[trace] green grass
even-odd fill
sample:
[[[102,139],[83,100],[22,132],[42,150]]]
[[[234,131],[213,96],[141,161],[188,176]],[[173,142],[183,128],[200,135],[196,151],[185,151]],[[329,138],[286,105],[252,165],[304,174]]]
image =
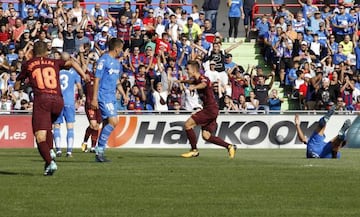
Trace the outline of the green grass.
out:
[[[129,149],[107,150],[108,157],[112,162],[103,164],[95,163],[93,154],[75,152],[73,158],[69,159],[62,157],[57,160],[59,169],[52,177],[42,177],[43,163],[36,149],[0,149],[0,216],[6,217],[17,216],[35,217],[48,216],[52,217],[61,216],[166,216],[234,216],[259,216],[263,217],[314,216],[360,216],[360,188],[360,150],[344,149],[340,160],[328,160],[304,159],[304,150],[239,150],[235,160],[228,160],[226,150],[201,150],[200,157],[192,159],[183,159],[178,156],[185,150]]]

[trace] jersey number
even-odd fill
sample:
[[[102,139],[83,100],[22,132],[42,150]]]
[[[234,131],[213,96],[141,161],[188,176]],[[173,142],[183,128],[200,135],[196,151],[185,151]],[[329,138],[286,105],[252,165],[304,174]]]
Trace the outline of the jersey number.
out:
[[[39,68],[35,69],[32,73],[33,78],[35,78],[39,89],[44,89],[46,88],[51,89],[55,89],[57,86],[56,72],[55,72],[54,68],[50,67],[47,67],[43,68]]]

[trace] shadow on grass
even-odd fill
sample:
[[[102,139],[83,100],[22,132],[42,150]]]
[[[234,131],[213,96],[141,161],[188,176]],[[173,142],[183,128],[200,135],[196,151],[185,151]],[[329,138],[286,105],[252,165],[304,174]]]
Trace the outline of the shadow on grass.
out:
[[[24,176],[34,176],[34,174],[30,173],[17,172],[1,171],[0,170],[0,175],[4,175],[15,176],[19,175]]]
[[[122,159],[138,157],[147,158],[171,158],[169,159],[174,158],[181,158],[180,155],[175,155],[177,154],[172,155],[171,153],[171,155],[157,154],[159,155],[155,154],[144,154],[140,153],[138,154],[132,153],[128,155],[118,156],[117,159]]]

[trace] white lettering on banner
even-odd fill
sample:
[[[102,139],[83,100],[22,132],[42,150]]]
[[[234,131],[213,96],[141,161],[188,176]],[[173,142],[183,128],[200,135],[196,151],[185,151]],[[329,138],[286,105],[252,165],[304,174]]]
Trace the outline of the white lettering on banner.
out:
[[[31,119],[31,115],[1,115],[0,130],[0,148],[25,148],[34,147],[34,138],[32,134]]]
[[[27,133],[25,132],[14,132],[11,136],[10,134],[9,125],[4,125],[2,129],[0,129],[0,140],[4,139],[5,140],[25,140],[27,135]]]
[[[294,115],[240,115],[222,114],[217,118],[218,128],[215,135],[219,136],[229,143],[237,144],[241,148],[303,148],[307,147],[298,140],[295,126],[293,121]],[[190,115],[147,115],[145,114],[132,116],[137,123],[130,124],[137,129],[124,141],[123,136],[114,135],[114,140],[115,144],[111,147],[136,148],[190,148],[183,126],[184,122]],[[326,130],[327,140],[331,140],[337,134],[345,119],[355,120],[356,115],[334,115],[329,122]],[[82,141],[88,122],[85,115],[77,115],[75,125],[75,139],[74,148],[80,148]],[[301,127],[307,137],[311,135],[316,126],[317,121],[321,118],[321,115],[300,115],[301,123]],[[198,148],[216,148],[219,147],[212,144],[207,144],[201,137],[200,128],[195,129],[198,139]],[[124,136],[129,129],[130,116],[118,116],[125,121],[119,132]],[[66,129],[62,125],[62,147],[66,147]]]

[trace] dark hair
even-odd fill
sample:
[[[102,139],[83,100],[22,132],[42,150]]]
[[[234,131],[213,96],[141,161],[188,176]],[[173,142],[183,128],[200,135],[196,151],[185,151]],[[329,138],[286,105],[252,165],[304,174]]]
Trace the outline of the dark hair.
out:
[[[142,68],[146,68],[146,66],[142,64],[140,64],[138,68],[140,70]]]
[[[123,45],[123,41],[120,39],[116,38],[112,38],[108,43],[109,51],[115,50],[117,47],[122,47]]]
[[[46,45],[48,44],[42,41],[38,41],[36,42],[35,43],[33,47],[33,50],[34,56],[40,56],[46,54],[48,46]]]
[[[200,67],[199,63],[198,62],[194,60],[189,60],[191,61],[188,61],[187,65],[190,65],[195,68],[196,71],[199,71]]]

